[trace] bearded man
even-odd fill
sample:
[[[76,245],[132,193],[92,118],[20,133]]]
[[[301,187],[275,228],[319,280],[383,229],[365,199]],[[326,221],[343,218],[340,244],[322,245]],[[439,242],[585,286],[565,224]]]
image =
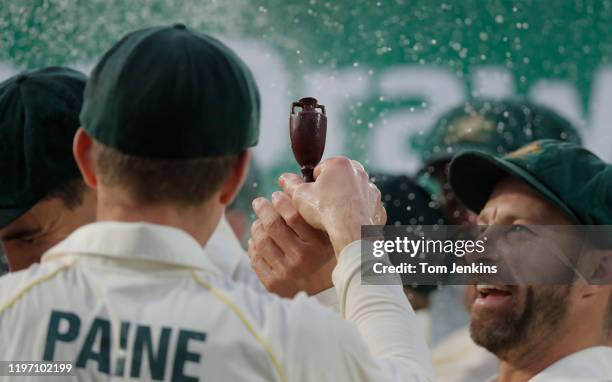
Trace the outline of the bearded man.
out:
[[[612,246],[603,226],[612,224],[612,167],[587,150],[574,144],[552,140],[540,140],[500,158],[479,151],[469,151],[458,155],[450,165],[450,181],[454,192],[467,207],[478,214],[478,224],[487,226],[486,230],[507,230],[502,239],[497,235],[493,241],[506,240],[505,253],[487,254],[486,261],[511,268],[527,282],[508,285],[490,283],[471,286],[472,292],[476,295],[471,306],[471,335],[475,342],[496,355],[500,361],[499,376],[491,380],[501,382],[538,381],[603,381],[612,378],[612,347],[606,346],[612,324]],[[563,263],[576,274],[570,281],[561,277],[563,267],[553,267],[554,258],[565,259]],[[579,247],[571,245],[579,242],[564,232],[580,232],[584,240]],[[559,237],[543,235],[541,230],[544,226]]]

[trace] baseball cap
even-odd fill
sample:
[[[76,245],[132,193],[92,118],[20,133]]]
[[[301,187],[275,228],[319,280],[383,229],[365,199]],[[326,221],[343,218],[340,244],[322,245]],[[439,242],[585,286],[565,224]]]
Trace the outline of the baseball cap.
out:
[[[86,132],[94,139],[125,154],[164,160],[183,160],[234,154],[256,144],[258,139],[260,106],[259,93],[251,72],[233,51],[216,39],[189,29],[182,24],[170,26],[146,28],[128,34],[106,52],[93,70],[85,91],[83,107],[80,118]]]
[[[6,226],[30,209],[50,192],[67,181],[80,178],[81,176],[72,154],[72,145],[74,136],[79,126],[79,114],[82,104],[82,97],[87,78],[81,73],[64,67],[49,67],[44,69],[23,72],[0,83],[0,228]]]
[[[538,140],[500,158],[482,151],[467,151],[458,155],[450,164],[450,184],[457,197],[470,209],[476,212],[480,212],[489,198],[496,184],[505,176],[511,176],[525,182],[543,197],[564,212],[576,225],[612,225],[612,167],[588,150],[573,143],[551,140]]]
[[[477,99],[469,101],[452,109],[440,117],[433,127],[424,134],[412,136],[412,145],[424,164],[431,164],[442,161],[448,161],[455,155],[464,150],[475,149],[501,156],[518,148],[530,142],[540,139],[554,139],[580,144],[581,140],[579,134],[571,123],[549,108],[535,104],[526,100],[518,99],[494,100]]]

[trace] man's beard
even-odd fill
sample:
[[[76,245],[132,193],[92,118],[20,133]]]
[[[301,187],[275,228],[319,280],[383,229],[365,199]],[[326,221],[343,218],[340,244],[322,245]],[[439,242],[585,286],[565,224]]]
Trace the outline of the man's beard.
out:
[[[477,344],[485,348],[502,360],[519,360],[530,353],[539,351],[550,344],[559,331],[567,312],[571,286],[562,285],[527,287],[525,300],[522,305],[516,293],[512,297],[511,306],[504,315],[499,312],[484,312],[478,316],[472,315],[470,330],[472,338]]]

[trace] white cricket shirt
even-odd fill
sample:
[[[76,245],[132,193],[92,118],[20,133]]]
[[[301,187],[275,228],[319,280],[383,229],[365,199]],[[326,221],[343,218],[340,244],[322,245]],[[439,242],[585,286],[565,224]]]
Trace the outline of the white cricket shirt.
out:
[[[75,362],[78,380],[95,381],[141,380],[192,381],[426,381],[431,379],[430,356],[415,316],[400,286],[360,286],[360,242],[354,242],[343,250],[333,275],[342,317],[301,294],[290,300],[254,291],[251,287],[233,281],[212,263],[195,240],[183,231],[169,227],[140,223],[99,222],[82,227],[44,255],[41,264],[0,278],[0,360],[17,361],[50,360]]]
[[[208,258],[219,271],[223,274],[230,277],[234,281],[244,283],[261,292],[266,292],[265,288],[251,267],[248,255],[241,245],[224,214],[206,245],[205,248]]]
[[[559,360],[542,371],[528,381],[530,382],[608,382],[612,381],[612,347],[602,346],[598,346],[585,349],[569,355]],[[497,382],[497,377],[490,380],[492,382]]]

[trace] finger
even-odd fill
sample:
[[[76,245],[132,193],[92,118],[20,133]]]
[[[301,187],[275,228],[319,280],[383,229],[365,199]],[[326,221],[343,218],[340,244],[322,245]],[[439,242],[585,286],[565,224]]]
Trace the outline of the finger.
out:
[[[247,254],[251,263],[254,261],[256,254],[254,250],[252,250],[253,248],[253,242],[252,238],[249,238],[247,242]]]
[[[362,171],[367,174],[367,172],[364,167],[359,161],[355,160],[351,160],[351,163],[353,167],[357,170]]]
[[[295,267],[292,267],[289,259],[279,246],[267,235],[262,226],[258,226],[255,230],[251,239],[252,243],[252,249],[256,256],[261,258],[268,264],[270,268],[279,279],[286,280],[297,277]]]
[[[297,190],[297,188],[305,183],[303,179],[297,175],[292,173],[283,173],[279,178],[278,182],[280,187],[293,199],[295,191]]]
[[[266,288],[267,288],[277,279],[272,269],[263,258],[259,256],[253,255],[252,257],[251,266],[252,268]],[[248,250],[251,252],[251,249]]]
[[[375,214],[375,218],[374,220],[376,225],[385,225],[387,222],[387,215],[386,210],[383,205],[379,203],[377,206],[377,209]]]
[[[262,267],[261,263],[265,263],[265,268],[270,272],[272,272],[272,268],[270,264],[266,260],[258,251],[256,241],[251,238],[248,241],[248,245],[247,252],[251,262],[251,265],[254,269],[255,265]]]
[[[274,230],[284,228],[284,227],[289,228],[283,220],[281,216],[277,213],[272,203],[264,198],[259,198],[253,201],[253,209],[255,213],[258,218],[258,222],[267,230],[273,229]]]
[[[301,239],[296,233],[285,221],[281,215],[277,212],[272,204],[264,198],[262,201],[258,202],[255,211],[265,232],[281,249],[285,253],[289,253],[295,251],[301,244]]]
[[[382,196],[379,188],[375,184],[370,182],[369,186],[373,195],[373,198],[376,204],[374,217],[373,218],[374,224],[378,225],[382,225],[386,224],[387,220],[387,215],[386,210],[382,202]]]
[[[299,290],[299,289],[294,282],[294,280],[279,276],[278,273],[270,263],[267,256],[265,255],[266,251],[264,249],[263,253],[257,253],[255,241],[256,240],[250,239],[248,245],[248,250],[251,261],[251,266],[254,271],[266,289],[270,292],[275,293],[283,297],[292,298]],[[259,232],[259,228],[254,231]]]
[[[249,244],[253,241],[253,237],[257,231],[261,229],[261,220],[257,219],[258,220],[255,220],[251,226],[251,237],[249,240]]]
[[[294,207],[296,208],[309,224],[318,227],[319,225],[317,221],[318,216],[310,216],[310,218],[306,215],[310,209],[318,203],[315,201],[311,200],[316,197],[313,191],[314,183],[307,183],[301,178],[294,174],[285,173],[279,179],[279,183],[281,187],[290,198]]]
[[[374,183],[370,182],[368,182],[368,185],[370,189],[374,195],[376,200],[382,202],[382,195],[380,189]]]
[[[322,232],[309,225],[302,217],[293,205],[291,200],[287,194],[283,192],[274,192],[272,195],[272,203],[275,209],[280,215],[286,223],[296,234],[301,239],[306,242],[310,242],[318,239],[321,233]]]
[[[269,201],[266,199],[262,197],[256,197],[252,202],[252,207],[253,211],[257,214],[257,212],[261,205]]]
[[[269,262],[267,257],[259,248],[261,244],[257,241],[252,238],[248,242],[248,253],[251,260],[251,264],[254,269],[256,267],[264,270],[270,279],[276,278],[273,265]]]

